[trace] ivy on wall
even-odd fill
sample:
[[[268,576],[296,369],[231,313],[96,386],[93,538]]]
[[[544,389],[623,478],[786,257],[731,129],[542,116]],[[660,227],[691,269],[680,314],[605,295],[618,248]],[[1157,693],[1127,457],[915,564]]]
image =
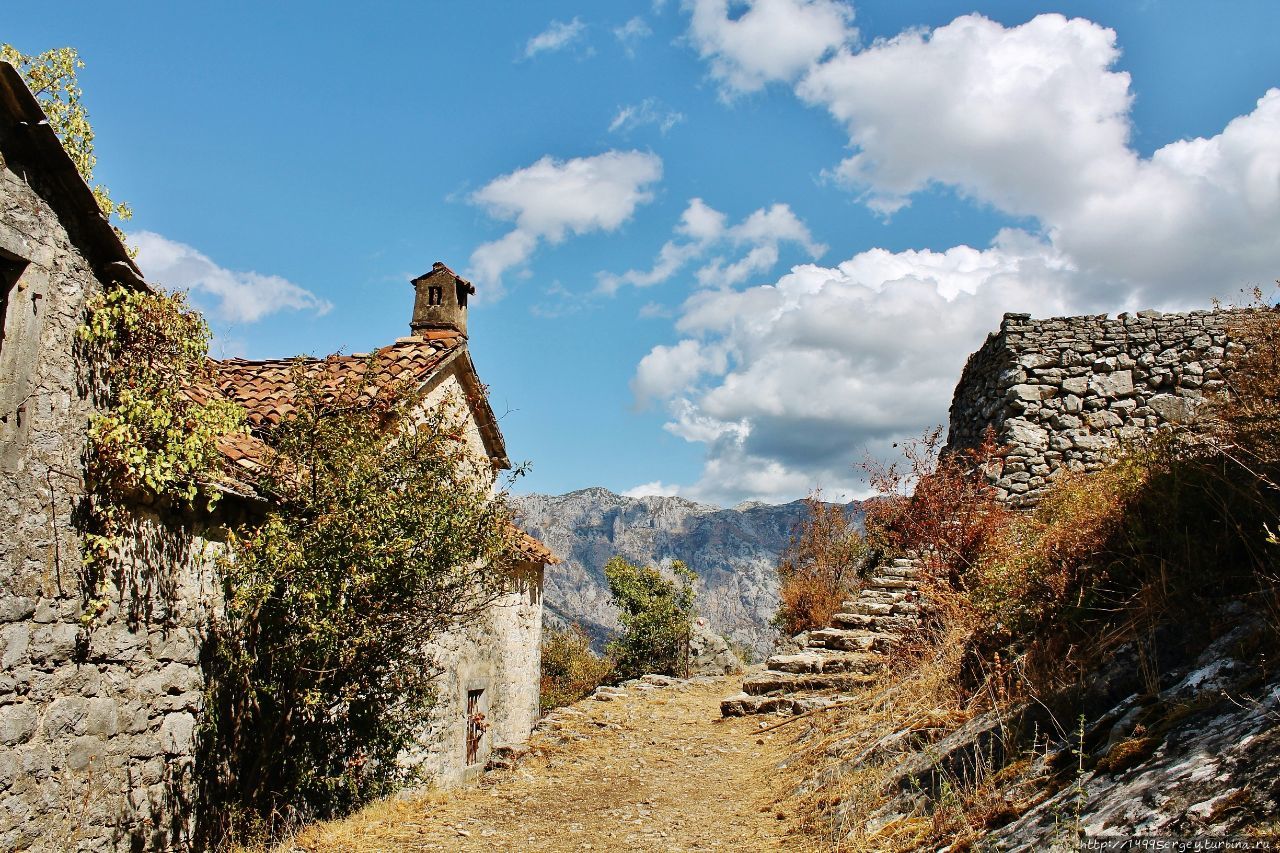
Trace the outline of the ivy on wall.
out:
[[[90,418],[85,470],[87,520],[85,526],[85,621],[89,622],[104,605],[98,596],[102,578],[118,547],[132,504],[169,500],[190,507],[201,494],[211,509],[221,495],[215,484],[221,460],[218,439],[246,430],[244,410],[212,391],[208,346],[211,334],[203,317],[187,305],[184,296],[115,287],[90,299],[85,321],[77,331],[77,351],[88,393],[96,411]]]

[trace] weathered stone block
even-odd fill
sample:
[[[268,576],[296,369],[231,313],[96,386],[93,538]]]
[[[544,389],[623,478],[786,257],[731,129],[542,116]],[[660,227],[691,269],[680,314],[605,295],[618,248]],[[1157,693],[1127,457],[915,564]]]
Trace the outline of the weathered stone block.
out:
[[[1097,375],[1091,378],[1088,383],[1090,390],[1102,397],[1110,399],[1131,396],[1134,392],[1132,370],[1116,371],[1106,375]]]
[[[86,734],[104,737],[112,737],[119,732],[119,705],[114,699],[106,698],[92,698],[87,701],[84,727]]]
[[[77,696],[56,698],[50,705],[45,715],[44,728],[46,735],[51,738],[55,738],[84,733],[88,707],[87,699]]]
[[[159,733],[161,748],[170,755],[189,754],[192,750],[194,742],[195,720],[193,714],[182,712],[166,714]]]
[[[1085,421],[1092,430],[1107,430],[1121,426],[1123,422],[1121,418],[1109,410],[1100,410],[1102,411],[1092,412],[1085,417]]]
[[[10,746],[27,742],[35,733],[38,722],[38,709],[34,703],[20,703],[0,707],[0,743]]]

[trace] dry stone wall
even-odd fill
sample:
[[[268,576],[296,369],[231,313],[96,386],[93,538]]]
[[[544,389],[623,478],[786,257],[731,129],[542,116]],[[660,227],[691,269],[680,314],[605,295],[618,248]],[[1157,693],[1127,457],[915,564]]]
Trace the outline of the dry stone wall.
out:
[[[12,272],[6,280],[5,333],[0,340],[0,656],[0,850],[161,850],[186,847],[192,826],[193,770],[203,685],[200,630],[211,595],[203,540],[153,513],[141,512],[131,549],[99,590],[82,586],[81,543],[74,522],[83,493],[82,462],[91,407],[79,384],[72,343],[87,299],[102,288],[100,276],[76,232],[69,232],[51,205],[59,188],[41,185],[41,171],[0,156],[0,253]]]
[[[1234,310],[1164,313],[1149,310],[1132,314],[1065,317],[1035,320],[1027,314],[1006,313],[999,329],[969,358],[953,397],[947,448],[954,450],[979,445],[986,428],[994,429],[998,442],[1010,448],[1001,472],[993,476],[1001,499],[1016,507],[1034,506],[1057,469],[1097,470],[1121,441],[1153,432],[1163,425],[1191,422],[1205,397],[1224,389],[1223,362],[1234,349],[1228,335]]]

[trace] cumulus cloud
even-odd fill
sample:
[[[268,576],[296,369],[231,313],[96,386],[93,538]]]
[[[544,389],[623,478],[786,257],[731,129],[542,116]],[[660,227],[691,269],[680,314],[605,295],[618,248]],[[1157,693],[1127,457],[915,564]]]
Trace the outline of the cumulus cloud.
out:
[[[648,287],[665,282],[692,263],[701,260],[705,263],[695,271],[695,278],[703,287],[735,285],[742,282],[752,275],[767,271],[778,262],[780,244],[789,243],[798,245],[812,258],[820,257],[828,248],[814,239],[805,223],[784,203],[756,210],[738,225],[728,226],[726,214],[712,208],[698,197],[690,201],[675,229],[677,236],[662,245],[652,267],[647,270],[632,269],[620,274],[604,272],[598,274],[598,290],[612,294],[623,286]],[[741,253],[732,260],[714,252],[731,248]]]
[[[471,195],[470,200],[485,209],[493,218],[514,222],[515,228],[499,239],[479,246],[471,255],[471,271],[476,279],[494,285],[500,284],[503,272],[526,262],[541,241],[560,243],[570,234],[579,235],[597,231],[614,231],[632,217],[637,206],[653,199],[650,187],[662,177],[662,161],[657,155],[638,151],[609,151],[599,155],[560,161],[547,156],[533,164],[497,178]]]
[[[1090,273],[1079,285],[1107,291],[1120,287],[1155,302],[1172,295],[1203,301],[1210,295],[1267,279],[1280,263],[1280,147],[1274,143],[1280,126],[1280,89],[1268,90],[1249,114],[1236,118],[1217,136],[1172,142],[1145,159],[1130,147],[1132,94],[1129,74],[1113,69],[1120,54],[1115,32],[1091,21],[1047,13],[1013,28],[969,14],[933,31],[909,31],[856,52],[847,48],[812,66],[796,88],[800,98],[826,109],[846,127],[853,152],[832,174],[861,192],[872,208],[890,214],[931,183],[945,185],[1007,213],[1035,218],[1056,247]]]
[[[581,38],[585,32],[586,26],[578,17],[574,17],[570,22],[552,21],[545,30],[530,38],[526,43],[524,57],[531,58],[540,53],[555,52],[566,48]]]
[[[684,115],[667,107],[655,98],[647,98],[638,104],[621,106],[607,129],[611,132],[629,133],[639,128],[651,125],[657,127],[663,136],[678,124],[684,121]]]
[[[128,234],[129,243],[138,249],[137,262],[148,278],[170,289],[186,290],[215,299],[214,313],[220,320],[235,323],[254,323],[269,315],[286,310],[309,311],[321,316],[333,308],[330,302],[280,276],[262,274],[257,272],[230,270],[220,266],[195,248],[149,231],[139,231]]]
[[[700,54],[710,65],[711,76],[721,84],[721,93],[727,97],[759,90],[772,81],[793,81],[819,59],[858,37],[852,23],[854,14],[851,6],[835,0],[756,0],[744,7],[738,0],[686,0],[685,7],[691,13],[690,37]]]
[[[768,252],[748,253],[698,271],[725,284],[692,294],[679,313],[680,342],[655,349],[638,365],[632,388],[638,402],[664,401],[672,433],[707,446],[702,477],[681,494],[730,504],[742,498],[788,499],[818,484],[847,497],[864,487],[850,465],[862,451],[888,455],[892,443],[946,420],[946,407],[965,358],[1009,310],[1044,315],[1197,306],[1274,276],[1280,255],[1280,89],[1272,89],[1215,136],[1173,141],[1145,158],[1131,146],[1133,94],[1129,75],[1115,68],[1120,52],[1115,32],[1090,21],[1046,14],[1011,28],[973,14],[931,31],[915,30],[857,49],[850,34],[771,68],[720,38],[731,28],[721,2],[689,2],[691,39],[729,92],[746,91],[772,80],[794,81],[798,97],[827,111],[846,131],[852,153],[830,173],[856,191],[871,208],[889,216],[929,186],[939,185],[1025,222],[1025,230],[1005,229],[986,248],[954,247],[945,251],[862,251],[836,267],[799,266],[772,284],[736,289],[732,279],[764,266]],[[705,240],[731,228],[712,217],[700,227]],[[761,217],[759,228],[785,234],[782,222]],[[737,18],[739,22],[769,6],[760,0]]]
[[[863,448],[876,452],[945,419],[952,389],[966,357],[1009,309],[1052,314],[1093,308],[1076,297],[1072,282],[1079,272],[1047,242],[1021,231],[1006,231],[987,249],[958,246],[944,252],[868,250],[834,267],[801,264],[773,283],[740,290],[726,289],[695,292],[684,305],[676,327],[684,337],[675,345],[655,347],[641,362],[631,385],[638,403],[664,400],[671,417],[665,428],[677,436],[706,445],[707,457],[700,481],[682,489],[687,496],[730,505],[742,499],[785,500],[820,485],[834,496],[850,497],[864,488],[852,466]]]
[[[679,494],[679,487],[659,481],[647,482],[621,492],[623,496],[633,498],[640,498],[654,496],[673,496]]]

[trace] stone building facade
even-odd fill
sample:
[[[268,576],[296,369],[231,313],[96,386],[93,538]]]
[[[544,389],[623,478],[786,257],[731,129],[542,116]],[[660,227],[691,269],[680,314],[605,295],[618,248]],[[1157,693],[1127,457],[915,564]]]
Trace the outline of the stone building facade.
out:
[[[999,328],[967,362],[953,396],[947,446],[950,451],[979,445],[988,426],[1009,452],[994,480],[1000,498],[1016,508],[1034,505],[1057,469],[1095,470],[1103,466],[1109,453],[1125,440],[1150,433],[1165,425],[1191,422],[1206,397],[1224,389],[1224,363],[1233,346],[1229,338],[1234,310],[1180,313],[1140,312],[1110,318],[1106,315],[1033,319],[1027,314],[1006,314]]]
[[[83,468],[91,408],[75,353],[75,335],[89,300],[107,288],[148,288],[15,69],[0,61],[0,658],[0,850],[192,850],[202,812],[195,785],[205,683],[201,657],[208,625],[219,606],[220,582],[213,568],[225,526],[262,511],[250,491],[223,499],[217,518],[167,511],[162,504],[135,507],[132,534],[124,544],[117,568],[91,596],[82,583],[82,537],[75,520],[84,491]],[[437,708],[419,756],[441,781],[457,781],[477,772],[492,747],[525,740],[537,715],[542,568],[552,555],[529,539],[526,560],[512,571],[510,589],[477,623],[438,640],[444,670]],[[389,348],[418,381],[422,406],[455,394],[466,402],[471,418],[466,448],[491,472],[507,464],[501,438],[470,359],[464,329],[423,328]],[[271,374],[270,364],[233,361],[219,365],[220,389],[235,400],[233,386],[270,391],[247,407],[251,418],[276,405],[287,407],[287,387],[247,380],[252,374]],[[225,443],[227,469],[248,483],[262,442],[255,437]],[[489,725],[468,751],[468,698],[483,706]]]

